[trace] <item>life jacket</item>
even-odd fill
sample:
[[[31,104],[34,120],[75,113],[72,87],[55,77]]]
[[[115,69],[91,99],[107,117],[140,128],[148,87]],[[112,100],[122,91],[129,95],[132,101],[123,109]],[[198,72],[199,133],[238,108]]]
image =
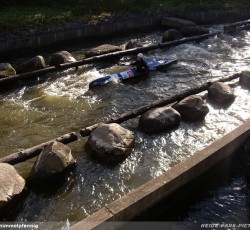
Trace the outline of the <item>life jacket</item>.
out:
[[[136,66],[137,70],[148,70],[149,68],[146,62],[142,59],[139,61],[140,60],[136,60]]]

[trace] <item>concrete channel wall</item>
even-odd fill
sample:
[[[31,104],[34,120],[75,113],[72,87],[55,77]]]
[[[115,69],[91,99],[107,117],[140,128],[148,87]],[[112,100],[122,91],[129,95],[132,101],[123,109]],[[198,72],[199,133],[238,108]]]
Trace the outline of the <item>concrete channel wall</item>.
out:
[[[128,194],[114,201],[98,211],[71,227],[70,230],[85,229],[83,230],[92,229],[116,229],[122,226],[122,224],[134,218],[138,215],[144,212],[181,188],[191,182],[192,182],[202,174],[236,151],[240,147],[241,147],[246,140],[250,135],[250,118],[242,125],[204,149],[196,153],[184,161],[178,164],[160,176],[144,184]]]
[[[121,16],[105,20],[102,22],[86,22],[66,23],[63,25],[56,25],[34,29],[20,33],[14,34],[2,34],[0,37],[0,54],[5,53],[14,52],[22,50],[27,52],[27,49],[36,49],[49,46],[50,45],[57,44],[68,41],[69,42],[76,39],[80,41],[89,40],[93,38],[97,39],[102,37],[127,33],[130,31],[135,31],[160,26],[162,17],[167,16],[174,17],[178,17],[191,20],[199,24],[207,24],[230,23],[249,19],[250,15],[250,10],[238,10],[222,11],[218,10],[200,11],[169,9],[167,10],[153,13],[138,15]]]

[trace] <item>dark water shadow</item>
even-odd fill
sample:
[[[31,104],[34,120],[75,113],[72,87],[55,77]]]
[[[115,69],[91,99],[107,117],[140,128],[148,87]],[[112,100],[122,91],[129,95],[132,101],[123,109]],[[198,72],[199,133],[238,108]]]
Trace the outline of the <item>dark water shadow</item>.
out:
[[[60,180],[44,184],[40,186],[36,187],[30,187],[29,183],[25,194],[16,206],[13,207],[10,211],[6,213],[4,221],[18,221],[24,219],[28,221],[37,221],[36,217],[37,218],[42,211],[50,206],[50,201],[55,199],[59,201],[71,193],[76,184],[76,175],[74,170],[72,171],[65,172],[65,176],[64,180]],[[34,215],[35,212],[35,217]]]

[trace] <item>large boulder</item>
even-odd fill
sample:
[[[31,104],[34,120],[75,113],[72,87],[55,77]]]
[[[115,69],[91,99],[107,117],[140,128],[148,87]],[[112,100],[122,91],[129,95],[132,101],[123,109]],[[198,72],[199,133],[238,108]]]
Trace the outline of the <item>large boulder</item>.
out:
[[[109,53],[119,51],[120,51],[123,49],[119,46],[107,44],[105,44],[94,48],[90,50],[85,53],[85,56],[88,57],[96,56]]]
[[[63,144],[55,141],[46,147],[44,149],[38,157],[35,163],[29,176],[28,180],[31,184],[38,185],[42,185],[48,183],[60,181],[64,179],[64,174],[71,166],[75,165],[76,162],[72,156],[70,148]]]
[[[125,50],[131,49],[141,47],[143,46],[136,41],[132,39],[133,40],[128,41],[125,45]]]
[[[165,31],[163,34],[162,39],[162,43],[167,42],[169,42],[175,40],[182,39],[183,37],[183,36],[180,31],[173,29],[172,29]]]
[[[201,26],[193,25],[189,25],[187,26],[183,26],[180,30],[180,31],[183,35],[188,37],[191,36],[197,36],[205,34],[208,34],[209,33],[209,29],[205,28]]]
[[[194,121],[203,120],[209,111],[209,109],[205,102],[204,102],[200,96],[196,95],[192,95],[182,100],[173,106],[181,115],[182,118],[189,121]]]
[[[4,214],[6,211],[6,209],[8,209],[15,205],[18,200],[25,190],[25,181],[17,172],[14,167],[8,164],[4,163],[0,163],[0,215]]]
[[[242,71],[244,72],[240,73],[240,84],[243,88],[250,89],[250,71]]]
[[[193,25],[197,25],[195,23],[191,21],[178,18],[172,17],[163,17],[162,20],[162,25],[167,27],[179,29],[185,26]]]
[[[50,57],[49,66],[59,66],[61,64],[74,62],[77,60],[67,51],[61,51],[56,53],[55,53]]]
[[[4,77],[14,76],[16,75],[16,71],[15,70],[11,65],[12,64],[6,63],[0,63],[0,78],[6,78]]]
[[[235,96],[231,88],[231,87],[224,83],[220,82],[215,82],[209,87],[208,92],[208,98],[212,101],[219,104],[224,105],[226,105],[232,102],[235,98]]]
[[[104,124],[99,127],[92,132],[89,137],[87,143],[87,149],[92,156],[98,160],[103,163],[110,164],[116,164],[122,161],[128,157],[131,153],[133,148],[134,142],[134,134],[130,131],[124,128],[117,124],[113,123],[111,124]]]
[[[170,107],[160,107],[162,108],[158,108],[150,110],[142,115],[139,120],[139,128],[143,131],[147,133],[156,133],[166,131],[173,127],[178,125],[180,123],[181,117],[179,113],[174,109]]]
[[[16,68],[17,72],[17,73],[21,74],[22,73],[29,72],[45,68],[46,66],[44,58],[41,56],[37,56],[21,64]]]

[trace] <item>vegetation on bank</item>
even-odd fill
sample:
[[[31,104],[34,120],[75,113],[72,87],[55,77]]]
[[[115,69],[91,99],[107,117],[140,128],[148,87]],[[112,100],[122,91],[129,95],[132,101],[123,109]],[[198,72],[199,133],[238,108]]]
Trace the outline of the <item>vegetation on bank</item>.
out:
[[[5,0],[1,0],[2,4],[0,6],[0,32],[4,32],[14,30],[19,30],[22,28],[27,28],[32,29],[32,27],[44,25],[55,24],[62,22],[69,22],[77,20],[99,20],[105,17],[119,14],[136,13],[141,13],[147,11],[161,10],[169,8],[196,9],[250,9],[250,0],[192,0],[188,1],[182,0],[119,0],[114,1],[106,0],[77,0],[73,1],[63,0]]]

